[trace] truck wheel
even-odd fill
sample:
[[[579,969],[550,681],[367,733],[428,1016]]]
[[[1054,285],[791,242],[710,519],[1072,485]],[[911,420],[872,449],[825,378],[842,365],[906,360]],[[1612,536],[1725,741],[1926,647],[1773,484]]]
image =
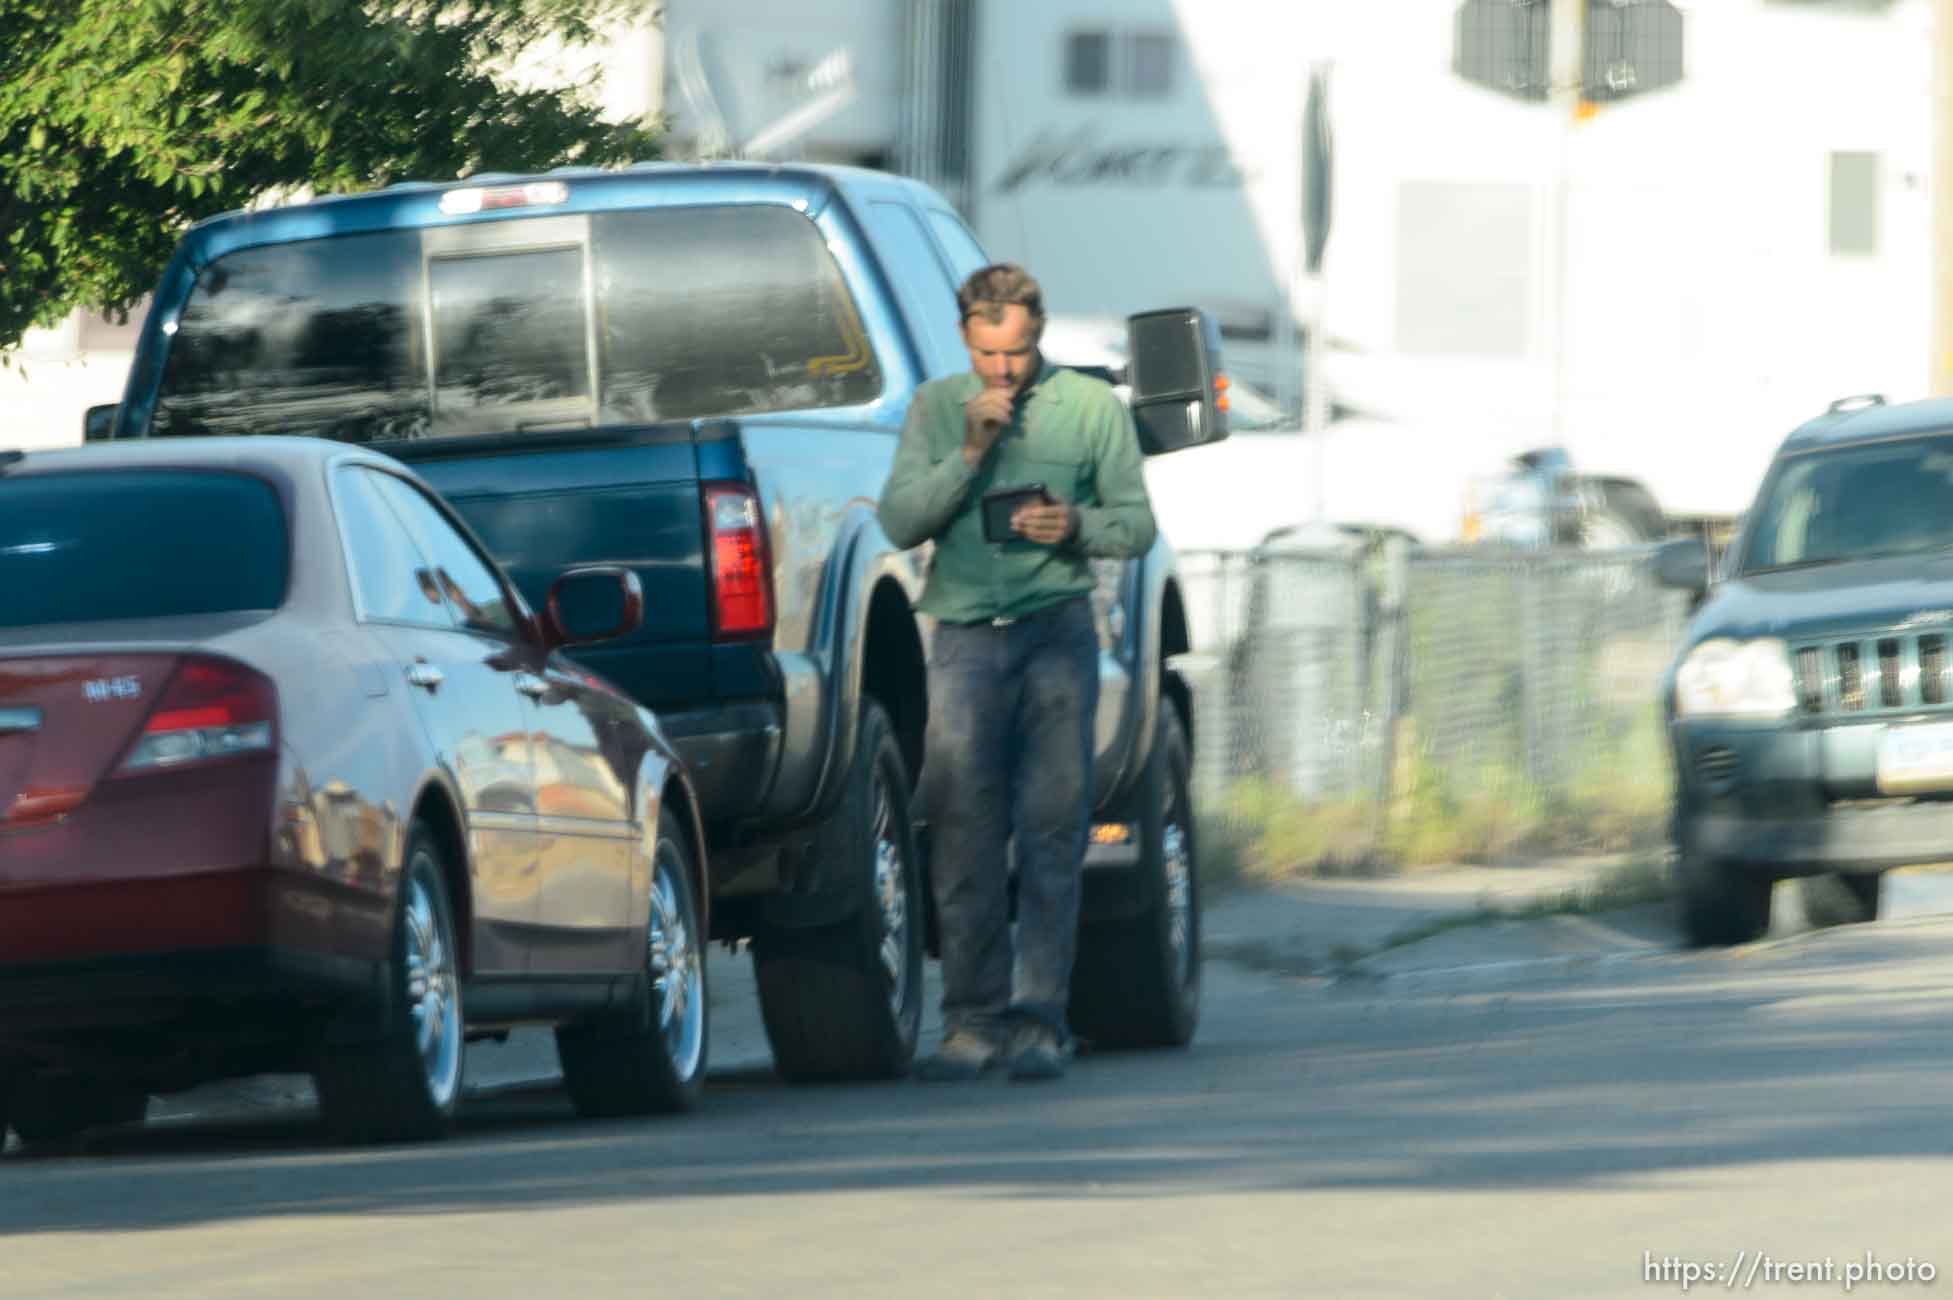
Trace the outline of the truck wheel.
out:
[[[1874,921],[1878,916],[1882,886],[1883,873],[1828,873],[1800,878],[1798,884],[1800,899],[1806,918],[1812,926],[1821,928]]]
[[[706,1073],[709,1015],[701,930],[689,854],[678,819],[667,806],[660,811],[647,932],[643,986],[628,1011],[557,1028],[556,1039],[567,1091],[579,1116],[611,1117],[685,1111],[697,1104]]]
[[[1183,1046],[1192,1039],[1198,1022],[1200,987],[1200,920],[1196,844],[1191,793],[1191,750],[1178,711],[1163,699],[1156,738],[1139,794],[1141,850],[1137,884],[1146,903],[1136,915],[1124,919],[1087,922],[1081,926],[1068,1015],[1074,1032],[1100,1046],[1127,1047]]]
[[[315,1077],[326,1127],[346,1140],[372,1142],[424,1140],[442,1136],[451,1125],[459,1101],[465,1049],[462,997],[452,913],[436,841],[418,821],[410,830],[389,970],[390,995],[378,1026],[367,1026],[357,1041],[329,1045]]]
[[[862,905],[840,923],[804,929],[769,927],[754,936],[753,951],[764,1024],[779,1073],[790,1081],[895,1077],[907,1071],[915,1053],[922,1001],[922,894],[909,779],[886,712],[877,701],[864,697],[855,753],[840,805],[821,831],[816,850],[825,862],[840,862],[867,881]]]
[[[1684,850],[1677,862],[1678,918],[1685,942],[1692,947],[1725,946],[1752,941],[1762,936],[1769,927],[1774,880],[1741,872]]]

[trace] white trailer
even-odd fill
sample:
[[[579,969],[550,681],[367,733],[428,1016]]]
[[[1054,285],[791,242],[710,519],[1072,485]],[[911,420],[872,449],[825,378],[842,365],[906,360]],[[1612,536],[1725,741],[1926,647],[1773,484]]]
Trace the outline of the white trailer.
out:
[[[1929,306],[1930,15],[1924,0],[1872,4],[1726,0],[1686,5],[1686,76],[1676,87],[1606,105],[1586,119],[1470,85],[1452,70],[1456,1],[992,0],[976,25],[971,217],[990,249],[1033,266],[1062,310],[1111,315],[1175,300],[1213,307],[1232,328],[1230,360],[1283,395],[1296,351],[1291,321],[1323,328],[1327,390],[1365,418],[1288,448],[1214,448],[1216,512],[1225,480],[1292,485],[1291,522],[1315,514],[1402,526],[1435,541],[1457,533],[1471,482],[1525,449],[1559,446],[1583,475],[1642,483],[1671,517],[1728,518],[1743,509],[1772,448],[1788,429],[1847,392],[1916,396],[1926,385]],[[1334,143],[1334,218],[1322,276],[1298,275],[1304,90],[1312,67],[1327,68]]]

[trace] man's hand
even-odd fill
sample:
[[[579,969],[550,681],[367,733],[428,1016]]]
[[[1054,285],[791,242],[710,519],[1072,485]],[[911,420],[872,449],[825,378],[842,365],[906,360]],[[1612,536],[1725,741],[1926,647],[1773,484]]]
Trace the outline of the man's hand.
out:
[[[1010,389],[988,387],[965,404],[965,436],[962,452],[967,464],[974,470],[987,455],[1010,420],[1014,395]]]
[[[1071,538],[1078,517],[1070,506],[1062,502],[1052,502],[1048,504],[1030,504],[1020,507],[1011,514],[1011,525],[1014,530],[1031,541],[1046,545],[1055,545]]]

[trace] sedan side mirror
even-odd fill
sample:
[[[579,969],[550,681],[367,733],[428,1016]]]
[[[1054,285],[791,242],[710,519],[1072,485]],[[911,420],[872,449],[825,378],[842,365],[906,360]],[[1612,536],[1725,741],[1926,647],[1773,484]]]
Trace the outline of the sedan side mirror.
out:
[[[1143,455],[1158,455],[1219,441],[1228,435],[1228,380],[1222,372],[1219,326],[1213,317],[1201,308],[1184,307],[1139,313],[1128,317],[1130,404]]]
[[[119,408],[116,403],[89,406],[85,412],[83,442],[109,441],[113,436],[116,419]]]
[[[1653,555],[1653,574],[1660,585],[1701,595],[1709,586],[1709,559],[1707,547],[1700,537],[1686,537],[1669,540],[1657,546]]]
[[[552,648],[588,644],[627,636],[642,626],[645,604],[640,580],[634,571],[620,566],[597,565],[573,567],[560,574],[550,586],[542,619],[544,638]]]

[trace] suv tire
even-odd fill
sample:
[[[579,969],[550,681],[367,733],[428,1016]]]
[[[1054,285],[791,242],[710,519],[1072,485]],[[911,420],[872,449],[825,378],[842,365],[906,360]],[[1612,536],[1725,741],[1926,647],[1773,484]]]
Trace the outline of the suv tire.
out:
[[[1726,946],[1753,941],[1768,931],[1774,882],[1770,877],[1744,873],[1684,849],[1676,864],[1678,918],[1685,942],[1692,947]]]
[[[1878,916],[1882,891],[1883,873],[1827,873],[1801,878],[1797,882],[1800,898],[1807,921],[1814,927],[1823,928],[1874,921]]]

